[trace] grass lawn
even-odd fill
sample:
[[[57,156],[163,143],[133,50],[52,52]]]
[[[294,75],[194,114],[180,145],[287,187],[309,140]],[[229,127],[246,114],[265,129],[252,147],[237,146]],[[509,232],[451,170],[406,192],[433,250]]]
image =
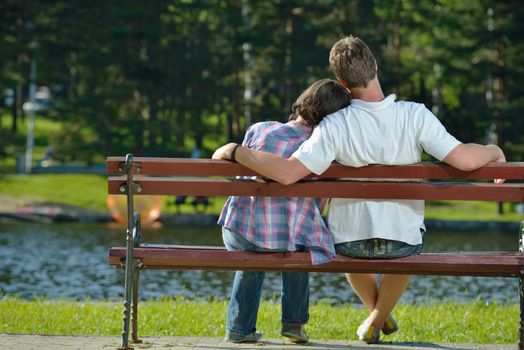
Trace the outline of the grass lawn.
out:
[[[381,338],[385,341],[412,342],[490,343],[495,344],[516,343],[519,314],[518,305],[492,304],[476,302],[469,304],[441,303],[430,303],[423,305],[402,304],[397,307],[394,314],[401,329],[395,334]],[[122,304],[117,302],[73,301],[48,301],[44,299],[29,301],[7,296],[0,300],[0,333],[79,335],[120,335],[122,320]],[[224,336],[225,312],[228,302],[211,300],[203,301],[165,298],[143,302],[140,306],[139,325],[139,335],[164,336],[195,336],[220,337]],[[310,305],[310,320],[306,328],[312,339],[356,340],[355,330],[368,314],[361,308],[353,305],[335,306],[320,302]],[[263,300],[259,312],[257,329],[264,333],[265,338],[279,338],[281,308],[279,303]]]
[[[20,205],[25,205],[37,203],[58,203],[77,206],[89,209],[98,210],[107,210],[107,178],[102,176],[94,175],[52,174],[39,174],[37,175],[5,175],[0,177],[0,195],[6,196],[12,198]]]
[[[498,202],[466,201],[456,201],[427,201],[425,219],[442,220],[447,220],[451,221],[456,220],[487,221],[504,221],[519,222],[524,220],[524,214],[516,212],[516,203],[503,203],[503,214],[502,215],[498,213]]]

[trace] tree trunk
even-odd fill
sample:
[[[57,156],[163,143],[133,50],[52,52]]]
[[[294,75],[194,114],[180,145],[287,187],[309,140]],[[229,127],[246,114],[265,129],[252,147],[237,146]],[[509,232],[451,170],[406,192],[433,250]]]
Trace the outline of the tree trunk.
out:
[[[12,111],[12,127],[11,129],[13,134],[17,133],[18,124],[17,126],[18,118],[18,101],[19,97],[18,92],[18,88],[17,86],[14,90],[13,96]]]

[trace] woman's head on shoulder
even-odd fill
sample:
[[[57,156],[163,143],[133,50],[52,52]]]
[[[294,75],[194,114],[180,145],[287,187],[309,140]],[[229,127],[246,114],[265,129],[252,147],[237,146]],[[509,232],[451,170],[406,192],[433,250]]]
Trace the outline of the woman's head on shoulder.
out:
[[[314,127],[319,124],[322,119],[327,115],[335,112],[350,105],[351,100],[351,96],[347,89],[342,86],[338,81],[330,79],[322,79],[315,82],[302,92],[295,102],[292,107],[292,113],[288,120],[296,120],[309,126]]]

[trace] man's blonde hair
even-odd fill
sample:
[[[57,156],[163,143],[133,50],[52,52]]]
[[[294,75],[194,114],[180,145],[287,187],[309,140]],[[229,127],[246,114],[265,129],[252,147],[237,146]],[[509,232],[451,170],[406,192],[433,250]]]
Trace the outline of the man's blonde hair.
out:
[[[368,83],[375,78],[377,71],[377,66],[376,61],[369,47],[359,38],[350,35],[336,42],[331,49],[329,57],[330,68],[339,80],[341,80],[348,88],[367,87]]]

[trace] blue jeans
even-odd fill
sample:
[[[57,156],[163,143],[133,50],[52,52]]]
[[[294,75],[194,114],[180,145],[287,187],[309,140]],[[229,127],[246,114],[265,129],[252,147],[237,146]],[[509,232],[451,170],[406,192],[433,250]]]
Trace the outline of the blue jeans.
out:
[[[417,245],[410,245],[404,242],[384,239],[371,239],[354,241],[335,244],[335,249],[337,253],[348,256],[357,258],[380,259],[395,258],[421,254],[419,253],[423,250],[424,240],[424,230],[421,229],[422,243]]]
[[[226,328],[229,332],[244,335],[250,334],[256,330],[256,323],[262,290],[265,272],[256,272],[236,271],[232,292],[226,316]],[[282,325],[302,325],[308,322],[309,316],[309,274],[306,272],[282,272],[281,302],[282,312]],[[222,228],[224,244],[228,250],[251,251],[255,252],[284,251],[286,250],[272,250],[259,247],[247,240],[239,233],[224,227]]]

